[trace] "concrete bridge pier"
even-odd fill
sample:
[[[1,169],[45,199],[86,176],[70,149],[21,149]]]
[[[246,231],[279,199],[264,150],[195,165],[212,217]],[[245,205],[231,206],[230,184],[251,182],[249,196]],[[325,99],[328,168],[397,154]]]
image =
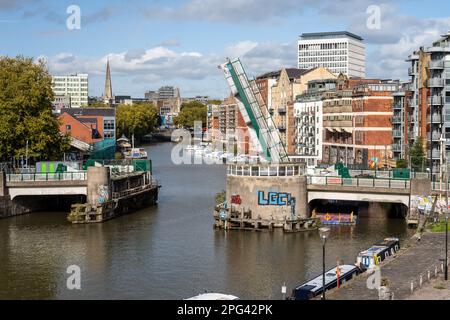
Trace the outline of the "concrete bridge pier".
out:
[[[111,182],[110,176],[109,167],[89,167],[87,171],[87,203],[91,205],[98,205],[110,201],[112,197],[112,193]]]
[[[7,195],[6,180],[6,176],[4,172],[2,171],[0,171],[0,197],[8,196]]]

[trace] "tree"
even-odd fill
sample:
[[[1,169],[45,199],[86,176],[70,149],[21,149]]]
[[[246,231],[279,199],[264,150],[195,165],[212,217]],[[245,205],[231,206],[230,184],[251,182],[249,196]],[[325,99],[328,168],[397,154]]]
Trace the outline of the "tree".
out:
[[[425,161],[426,163],[425,154],[423,140],[422,138],[418,138],[411,149],[410,155],[411,157],[411,166],[413,170],[422,172],[425,167]]]
[[[32,58],[26,58],[21,55],[15,58],[0,57],[0,161],[9,161],[13,156],[16,160],[25,155],[28,140],[28,158],[33,159],[58,160],[69,147],[70,136],[62,135],[59,130],[60,123],[52,113],[52,103],[54,96],[51,84],[52,80],[44,63],[41,59],[35,63]]]
[[[94,103],[89,103],[88,108],[107,108],[111,107],[109,105],[102,102],[92,102]]]
[[[218,105],[222,104],[223,101],[214,99],[213,100],[209,100],[208,103],[209,104]]]
[[[396,167],[399,168],[408,168],[408,161],[405,159],[400,159],[396,161]]]
[[[123,134],[130,138],[133,133],[135,137],[138,141],[145,135],[152,132],[154,128],[157,124],[157,116],[158,118],[157,110],[152,103],[142,103],[134,105],[126,105],[122,104],[117,107],[116,119],[119,138]]]
[[[188,103],[183,103],[179,114],[174,120],[175,125],[182,127],[194,127],[194,121],[201,121],[204,128],[206,126],[207,108],[205,105],[197,101],[193,101]]]

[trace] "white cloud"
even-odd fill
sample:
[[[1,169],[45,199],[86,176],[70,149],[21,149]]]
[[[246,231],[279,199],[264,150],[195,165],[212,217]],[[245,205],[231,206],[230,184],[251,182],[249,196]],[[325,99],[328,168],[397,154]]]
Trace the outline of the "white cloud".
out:
[[[42,56],[46,61],[51,74],[59,74],[87,73],[91,76],[103,78],[105,72],[106,60],[110,61],[112,76],[124,83],[128,83],[129,87],[135,86],[143,88],[137,90],[147,90],[160,84],[178,83],[181,88],[189,88],[188,92],[199,94],[206,94],[216,97],[224,97],[228,95],[229,90],[221,72],[217,66],[225,61],[226,57],[234,58],[240,57],[249,75],[254,76],[267,71],[280,69],[284,66],[293,66],[296,59],[295,44],[263,43],[244,41],[229,46],[221,53],[203,54],[199,52],[180,52],[159,46],[147,49],[138,49],[122,52],[110,53],[102,57],[96,58],[79,56],[71,53],[60,53],[51,57]],[[100,80],[92,94],[98,95],[102,89]],[[115,86],[122,94],[126,89]]]
[[[405,60],[413,51],[417,50],[421,47],[428,47],[444,33],[446,33],[450,26],[450,18],[446,19],[430,19],[418,21],[414,24],[410,25],[404,25],[397,41],[392,43],[379,44],[371,54],[366,59],[368,75],[389,78],[408,79],[407,69],[409,65]]]

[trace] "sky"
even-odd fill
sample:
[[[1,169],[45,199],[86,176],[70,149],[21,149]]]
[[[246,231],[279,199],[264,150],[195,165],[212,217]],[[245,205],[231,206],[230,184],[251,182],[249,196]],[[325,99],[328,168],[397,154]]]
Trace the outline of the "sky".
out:
[[[180,88],[182,96],[208,95],[213,98],[224,98],[230,93],[222,72],[216,67],[228,57],[233,58],[239,57],[250,76],[286,67],[297,67],[297,38],[304,32],[349,31],[363,37],[366,45],[366,76],[372,78],[408,80],[406,57],[421,46],[427,47],[450,29],[450,0],[387,0],[383,2],[366,0],[149,0],[70,0],[0,0],[0,55],[14,56],[21,55],[45,60],[51,74],[59,75],[81,73],[89,73],[89,96],[102,96],[104,89],[106,62],[109,58],[111,67],[113,91],[114,95],[131,95],[136,98],[143,97],[146,91],[155,90],[164,85],[173,85]],[[70,5],[76,5],[80,10],[79,28],[73,28],[74,18]],[[380,14],[377,21],[377,9]]]

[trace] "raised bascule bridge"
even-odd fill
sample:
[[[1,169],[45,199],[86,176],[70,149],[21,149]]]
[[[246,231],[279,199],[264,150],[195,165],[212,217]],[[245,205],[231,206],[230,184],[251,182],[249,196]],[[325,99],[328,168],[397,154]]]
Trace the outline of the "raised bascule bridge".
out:
[[[343,177],[338,174],[323,176],[308,175],[304,164],[292,161],[289,157],[271,115],[255,81],[249,79],[239,59],[228,60],[219,67],[223,72],[243,118],[249,130],[250,142],[258,151],[258,155],[267,161],[257,164],[239,163],[228,163],[225,202],[217,205],[214,211],[215,227],[225,229],[249,229],[254,230],[282,228],[287,232],[292,232],[317,229],[320,220],[312,215],[316,201],[335,201],[355,203],[386,203],[394,205],[401,216],[413,222],[416,218],[418,198],[444,192],[435,187],[426,176],[416,176],[406,179],[398,179],[388,172],[386,176],[377,176],[376,171],[373,178],[360,178],[356,175]]]

